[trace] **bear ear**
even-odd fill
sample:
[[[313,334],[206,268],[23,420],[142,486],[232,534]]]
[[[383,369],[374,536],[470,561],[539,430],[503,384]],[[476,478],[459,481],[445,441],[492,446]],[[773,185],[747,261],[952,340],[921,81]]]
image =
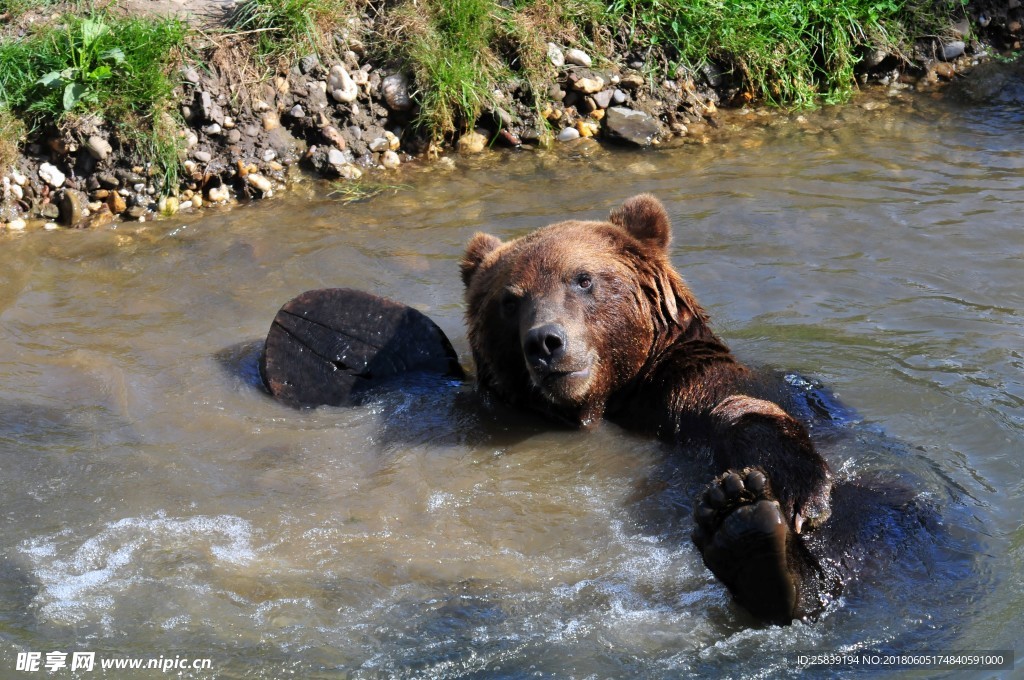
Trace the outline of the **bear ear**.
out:
[[[502,241],[493,235],[479,232],[473,236],[468,245],[460,265],[461,276],[464,283],[467,286],[478,268],[486,256],[502,245]]]
[[[628,199],[619,209],[612,212],[610,216],[610,221],[628,232],[640,241],[662,250],[666,250],[671,239],[671,227],[668,215],[661,202],[651,194],[641,194]]]

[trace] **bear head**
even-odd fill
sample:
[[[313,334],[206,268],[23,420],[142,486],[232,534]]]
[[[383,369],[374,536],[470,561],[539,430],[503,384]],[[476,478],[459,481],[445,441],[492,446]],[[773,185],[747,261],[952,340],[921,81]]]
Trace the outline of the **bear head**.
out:
[[[705,333],[707,317],[667,258],[672,229],[667,213],[658,199],[646,194],[632,197],[610,215],[609,221],[563,221],[507,242],[480,232],[470,240],[460,268],[466,291],[468,337],[475,361],[479,385],[511,403],[543,412],[575,425],[590,426],[600,422],[610,398],[644,378],[661,352],[678,339]]]

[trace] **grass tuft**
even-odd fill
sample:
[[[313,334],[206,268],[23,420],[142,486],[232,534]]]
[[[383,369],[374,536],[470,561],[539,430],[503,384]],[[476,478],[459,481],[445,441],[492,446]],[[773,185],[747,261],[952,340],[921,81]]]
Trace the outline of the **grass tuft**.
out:
[[[70,15],[23,38],[6,38],[0,41],[0,105],[21,119],[32,129],[50,126],[72,131],[78,118],[99,118],[119,131],[124,142],[131,144],[149,140],[141,151],[156,152],[156,158],[165,173],[175,173],[178,164],[176,131],[169,131],[160,116],[172,108],[171,97],[175,84],[169,74],[180,53],[187,29],[178,19],[120,18],[97,13],[80,16]]]
[[[240,32],[249,32],[258,58],[268,67],[312,52],[324,57],[336,53],[334,35],[339,31],[344,32],[347,19],[353,17],[358,6],[357,0],[243,0],[233,11],[228,23],[229,27]]]

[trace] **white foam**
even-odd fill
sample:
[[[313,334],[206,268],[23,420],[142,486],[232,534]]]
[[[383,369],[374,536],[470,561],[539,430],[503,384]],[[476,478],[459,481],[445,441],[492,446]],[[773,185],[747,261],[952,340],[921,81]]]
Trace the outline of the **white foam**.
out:
[[[41,587],[33,601],[43,616],[54,621],[69,623],[109,610],[128,586],[138,581],[153,578],[146,573],[156,564],[159,570],[168,556],[189,552],[211,555],[215,564],[243,565],[255,558],[252,542],[252,529],[248,522],[233,516],[200,516],[182,519],[168,518],[161,513],[154,516],[130,517],[106,524],[97,534],[84,540],[66,531],[24,542],[18,549],[29,561]]]

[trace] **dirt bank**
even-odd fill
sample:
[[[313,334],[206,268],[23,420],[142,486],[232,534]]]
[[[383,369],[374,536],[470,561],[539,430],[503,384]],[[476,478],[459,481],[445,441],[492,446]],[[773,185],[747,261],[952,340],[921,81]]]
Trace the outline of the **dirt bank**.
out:
[[[707,143],[724,134],[723,112],[759,103],[739,75],[710,61],[699,69],[654,77],[653,54],[605,52],[551,38],[543,58],[552,77],[541,90],[515,79],[493,92],[478,118],[459,133],[440,137],[414,125],[419,106],[413,74],[400,64],[376,60],[366,43],[385,29],[380,13],[367,12],[352,19],[346,31],[335,36],[338,56],[326,61],[311,53],[281,67],[267,77],[252,68],[246,36],[220,30],[235,5],[228,1],[129,0],[113,11],[180,16],[189,24],[194,40],[184,64],[175,71],[174,116],[163,116],[178,138],[180,166],[176,176],[160,172],[158,165],[118,138],[112,125],[85,115],[60,128],[36,129],[24,138],[13,164],[3,170],[0,228],[12,231],[45,226],[98,227],[119,219],[143,220],[210,205],[270,196],[286,188],[296,172],[307,172],[352,183],[354,192],[371,175],[388,182],[407,163],[425,163],[449,153],[476,154],[496,146],[528,149],[593,137],[607,143],[649,147]],[[988,54],[1020,48],[1022,10],[1019,1],[972,3],[943,35],[916,40],[911,54],[880,51],[862,54],[856,79],[891,92],[933,90],[965,73]],[[4,29],[9,35],[49,16],[28,14],[8,21]]]

